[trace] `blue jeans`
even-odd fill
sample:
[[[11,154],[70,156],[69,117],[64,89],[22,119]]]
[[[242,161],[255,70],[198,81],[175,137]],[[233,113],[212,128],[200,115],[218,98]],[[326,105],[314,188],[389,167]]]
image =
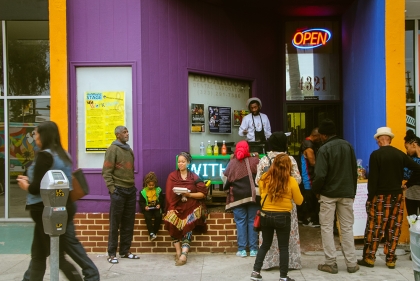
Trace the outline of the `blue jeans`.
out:
[[[280,277],[283,278],[287,277],[288,272],[289,254],[288,248],[291,226],[291,216],[290,212],[270,212],[264,211],[265,215],[264,217],[261,217],[261,228],[263,241],[261,246],[258,252],[254,265],[254,271],[259,272],[263,265],[264,259],[268,250],[270,249],[273,239],[274,230],[276,230],[280,259],[279,265],[280,269]]]
[[[108,256],[116,256],[116,252],[118,245],[118,234],[120,231],[120,236],[119,255],[126,255],[130,250],[133,237],[134,224],[135,220],[136,200],[137,189],[135,187],[129,188],[124,188],[116,186],[114,192],[110,195],[111,201],[109,219],[110,222],[108,242]]]
[[[238,206],[233,209],[234,219],[236,223],[237,231],[237,235],[238,251],[245,250],[248,244],[250,250],[254,250],[254,251],[258,250],[258,233],[253,230],[253,226],[254,220],[256,213],[260,208],[258,204],[252,203],[248,203],[250,204],[245,204]]]

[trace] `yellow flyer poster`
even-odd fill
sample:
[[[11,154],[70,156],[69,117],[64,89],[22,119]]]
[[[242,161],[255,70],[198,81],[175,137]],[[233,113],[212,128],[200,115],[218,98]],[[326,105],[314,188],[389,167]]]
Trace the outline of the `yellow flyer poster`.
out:
[[[86,153],[103,153],[115,139],[114,128],[120,125],[125,125],[125,92],[85,92],[85,127]]]

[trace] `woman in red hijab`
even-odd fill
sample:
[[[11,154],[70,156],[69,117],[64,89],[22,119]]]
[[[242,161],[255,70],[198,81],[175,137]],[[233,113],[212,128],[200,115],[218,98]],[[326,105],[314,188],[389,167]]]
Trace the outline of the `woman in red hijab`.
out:
[[[237,143],[234,155],[230,161],[224,173],[227,178],[224,188],[227,192],[227,199],[226,210],[232,209],[237,229],[237,233],[238,251],[236,255],[240,257],[247,257],[246,247],[248,246],[250,250],[250,257],[256,257],[258,250],[258,235],[253,229],[253,224],[256,213],[259,208],[259,205],[256,200],[256,192],[254,182],[257,171],[257,166],[259,162],[258,154],[249,154],[249,144],[245,141],[241,141]]]

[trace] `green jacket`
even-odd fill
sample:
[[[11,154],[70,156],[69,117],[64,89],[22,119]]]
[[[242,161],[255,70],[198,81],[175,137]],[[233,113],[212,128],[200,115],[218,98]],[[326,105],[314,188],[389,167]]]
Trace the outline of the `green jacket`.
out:
[[[140,195],[139,202],[141,211],[143,212],[145,211],[145,207],[149,205],[148,199],[146,193],[146,191],[147,187],[145,187],[140,191]],[[164,207],[164,197],[162,191],[160,187],[157,187],[155,188],[156,190],[157,203],[158,205],[159,203],[161,212],[163,212]]]
[[[134,187],[134,155],[132,149],[125,149],[116,145],[112,144],[107,150],[105,154],[105,158],[102,171],[102,175],[105,181],[110,193],[113,193],[115,189],[115,186],[126,188]]]

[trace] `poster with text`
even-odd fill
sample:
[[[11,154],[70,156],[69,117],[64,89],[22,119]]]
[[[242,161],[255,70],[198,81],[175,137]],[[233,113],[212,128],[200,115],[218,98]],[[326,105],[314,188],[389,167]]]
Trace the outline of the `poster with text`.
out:
[[[191,106],[191,132],[194,133],[198,133],[205,132],[205,125],[204,108],[204,104],[198,104],[192,103]]]
[[[237,126],[239,127],[241,125],[243,117],[244,117],[249,114],[249,111],[247,110],[234,110],[233,116],[233,120],[234,120],[233,126]]]
[[[114,129],[118,126],[125,124],[125,92],[85,92],[85,135],[86,153],[103,153],[115,139]]]
[[[209,106],[208,108],[208,112],[209,132],[211,133],[230,134],[232,133],[231,126],[231,121],[232,117],[231,112],[231,107],[230,107]]]

